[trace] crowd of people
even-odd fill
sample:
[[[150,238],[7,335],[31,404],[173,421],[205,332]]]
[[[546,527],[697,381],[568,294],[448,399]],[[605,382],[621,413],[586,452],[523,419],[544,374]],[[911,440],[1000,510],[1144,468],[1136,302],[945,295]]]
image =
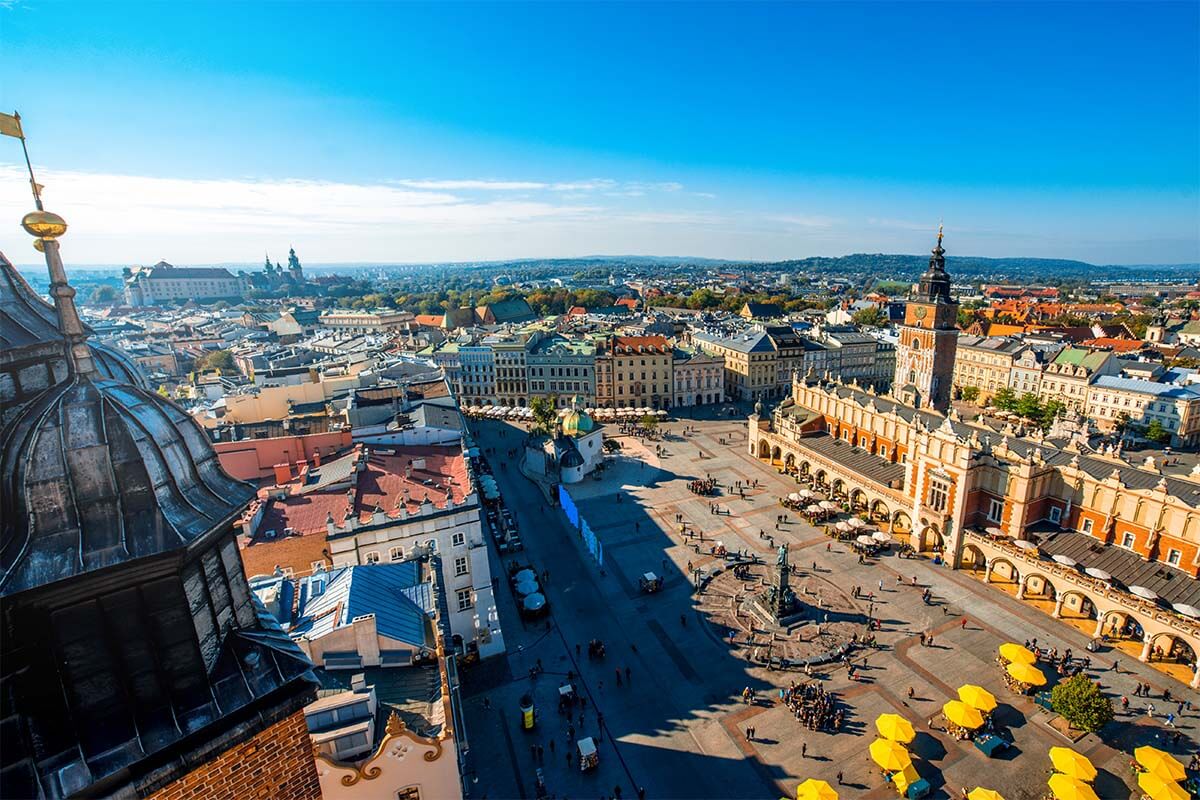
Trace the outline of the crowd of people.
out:
[[[798,722],[810,730],[817,731],[825,730],[835,732],[840,730],[844,722],[845,710],[839,706],[835,694],[827,691],[816,680],[798,686],[793,680],[788,688],[780,690],[781,700],[793,713]]]
[[[688,485],[688,488],[692,493],[707,496],[714,494],[717,487],[717,482],[715,478],[710,478],[691,480]]]

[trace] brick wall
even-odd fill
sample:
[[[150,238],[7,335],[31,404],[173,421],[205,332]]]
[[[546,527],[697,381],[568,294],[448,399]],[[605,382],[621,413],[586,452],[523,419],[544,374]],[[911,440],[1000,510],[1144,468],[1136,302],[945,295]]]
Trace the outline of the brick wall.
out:
[[[180,800],[203,797],[208,800],[311,800],[322,796],[303,711],[298,711],[248,740],[228,749],[209,762],[151,795],[152,800]]]

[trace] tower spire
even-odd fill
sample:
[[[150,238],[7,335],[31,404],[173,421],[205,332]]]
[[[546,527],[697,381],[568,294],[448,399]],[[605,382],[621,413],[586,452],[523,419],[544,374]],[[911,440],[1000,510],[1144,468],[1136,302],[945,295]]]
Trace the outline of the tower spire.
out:
[[[68,226],[62,217],[52,212],[45,211],[42,203],[40,187],[37,183],[30,166],[30,183],[37,210],[26,214],[22,220],[22,227],[35,238],[34,248],[44,253],[48,269],[50,284],[49,292],[55,306],[59,333],[66,339],[68,360],[75,374],[89,375],[96,371],[90,348],[86,344],[87,334],[75,304],[76,290],[69,284],[60,254],[58,238],[65,234]],[[29,164],[28,153],[24,136],[21,130],[21,140]]]

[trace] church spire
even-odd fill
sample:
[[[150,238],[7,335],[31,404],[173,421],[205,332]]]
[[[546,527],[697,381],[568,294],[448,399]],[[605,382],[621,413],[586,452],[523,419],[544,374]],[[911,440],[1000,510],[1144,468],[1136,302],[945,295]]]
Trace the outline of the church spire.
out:
[[[76,290],[69,284],[59,250],[58,238],[65,234],[68,226],[61,216],[44,210],[41,195],[41,186],[36,182],[26,148],[25,152],[30,181],[37,210],[26,214],[22,221],[22,227],[35,238],[34,247],[45,255],[50,281],[49,292],[55,306],[59,333],[66,339],[68,360],[75,374],[89,375],[96,371],[90,348],[86,344],[87,332],[81,320],[75,302]],[[22,144],[25,148],[23,132],[19,131]]]

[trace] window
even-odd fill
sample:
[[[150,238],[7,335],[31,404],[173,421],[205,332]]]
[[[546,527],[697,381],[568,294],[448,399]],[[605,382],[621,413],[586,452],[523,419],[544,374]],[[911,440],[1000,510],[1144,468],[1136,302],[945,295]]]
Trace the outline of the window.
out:
[[[452,535],[452,546],[460,546],[464,544],[465,540],[465,534],[461,532],[457,532]]]
[[[458,611],[464,611],[473,607],[472,589],[463,589],[457,591],[456,594],[458,605]]]
[[[989,502],[989,508],[987,514],[987,520],[999,523],[1002,519],[1004,504],[1002,500],[991,499]]]
[[[1121,547],[1127,549],[1133,549],[1136,541],[1136,538],[1134,534],[1128,532],[1122,535]]]
[[[1049,518],[1051,522],[1056,523],[1061,522],[1062,510],[1059,506],[1051,506],[1049,513]]]
[[[364,554],[364,562],[367,564],[374,564],[379,563],[380,559],[380,553],[377,551],[372,551]]]
[[[1182,552],[1176,549],[1169,549],[1166,560],[1168,564],[1175,566],[1180,566]]]
[[[940,480],[933,480],[930,485],[929,498],[929,506],[936,511],[944,511],[948,504],[949,485],[945,482]]]
[[[421,800],[420,790],[418,786],[411,786],[400,790],[397,794],[396,800]]]
[[[311,570],[314,572],[319,572],[324,570],[326,566],[326,562],[323,560],[320,560],[311,562]]]
[[[1094,527],[1094,523],[1092,519],[1083,519],[1082,532],[1086,534],[1092,534]]]
[[[404,556],[403,547],[397,546],[391,548],[389,552],[390,560],[394,562],[402,560]]]
[[[457,557],[454,562],[455,576],[461,576],[467,574],[468,570],[468,559],[465,557]]]

